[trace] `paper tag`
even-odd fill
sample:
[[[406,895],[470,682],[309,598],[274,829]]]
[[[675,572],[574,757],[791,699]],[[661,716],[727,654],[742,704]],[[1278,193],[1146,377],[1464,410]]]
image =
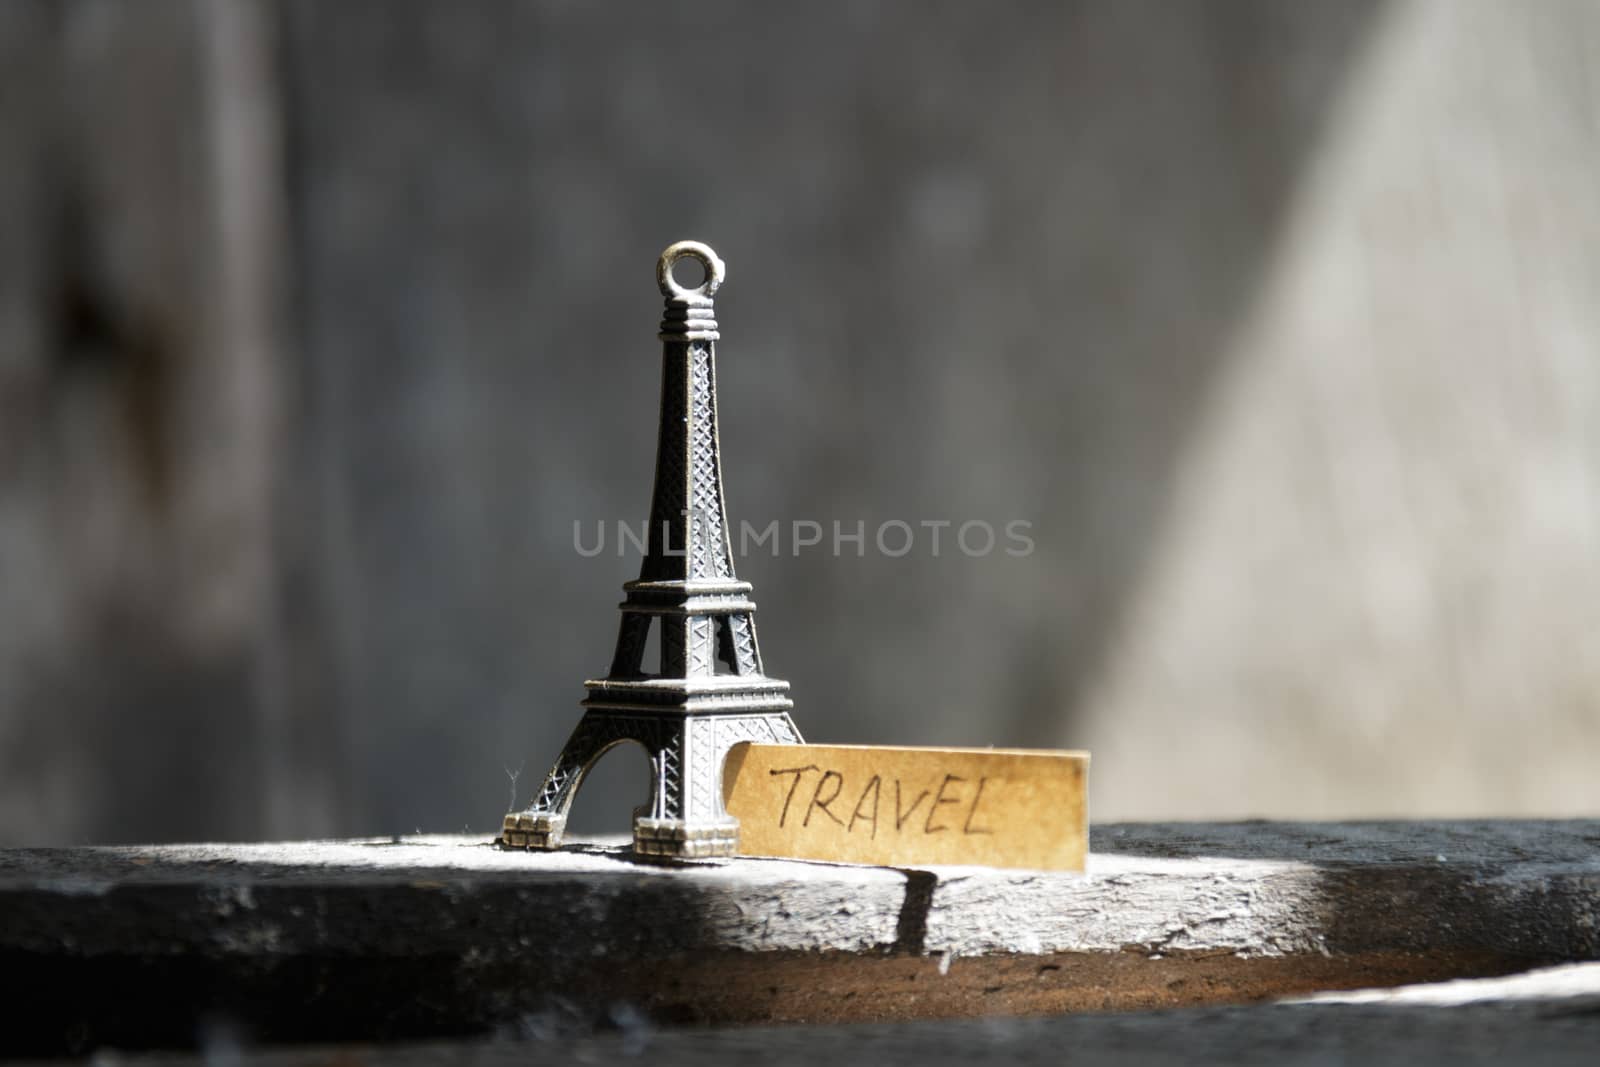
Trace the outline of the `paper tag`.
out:
[[[740,854],[883,865],[951,864],[1082,871],[1087,851],[1086,783],[1089,753],[1049,750],[742,744],[731,749],[723,773],[724,806],[740,821]]]

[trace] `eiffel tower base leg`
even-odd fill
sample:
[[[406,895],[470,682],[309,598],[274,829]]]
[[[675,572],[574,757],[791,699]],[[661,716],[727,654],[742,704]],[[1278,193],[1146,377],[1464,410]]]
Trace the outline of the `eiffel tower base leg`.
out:
[[[736,855],[739,843],[739,823],[733,816],[724,816],[721,820],[696,822],[678,819],[636,818],[634,822],[634,850],[637,854],[671,857],[687,859]]]
[[[639,744],[649,753],[652,765],[652,802],[634,812],[634,851],[640,855],[687,859],[735,855],[739,847],[739,824],[723,809],[721,772],[728,751],[739,742],[798,743],[801,737],[785,711],[764,709],[741,713],[706,715],[667,715],[592,708],[586,712],[528,810],[506,814],[499,845],[510,849],[553,850],[561,846],[568,811],[588,770],[606,752],[625,741]]]
[[[638,854],[690,859],[734,855],[738,851],[739,829],[737,820],[728,815],[723,821],[695,823],[678,819],[658,819],[641,816],[634,819],[634,851]],[[536,850],[556,850],[563,841],[566,819],[564,815],[509,813],[505,818],[501,843],[506,848]]]
[[[536,814],[523,812],[506,814],[500,844],[508,848],[523,848],[533,850],[555,850],[562,844],[566,821],[566,814]]]

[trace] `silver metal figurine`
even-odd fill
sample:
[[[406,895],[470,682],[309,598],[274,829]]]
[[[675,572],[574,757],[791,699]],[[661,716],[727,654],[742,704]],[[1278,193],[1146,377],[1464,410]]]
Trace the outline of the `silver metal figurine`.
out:
[[[638,580],[626,582],[619,636],[608,676],[586,682],[585,712],[529,809],[505,815],[501,845],[508,848],[553,849],[560,845],[569,808],[589,768],[611,747],[632,740],[648,750],[654,772],[650,807],[635,809],[634,850],[649,855],[694,858],[735,854],[739,840],[738,821],[724,809],[721,778],[724,756],[738,742],[798,743],[802,740],[790,717],[789,683],[765,676],[757,641],[750,584],[735,577],[721,479],[716,407],[714,295],[725,278],[725,266],[710,247],[687,240],[667,247],[657,263],[657,282],[665,298],[660,426],[647,549]],[[673,279],[673,264],[686,256],[700,261],[707,275],[702,285],[686,289]],[[649,626],[660,625],[660,663],[642,663]]]

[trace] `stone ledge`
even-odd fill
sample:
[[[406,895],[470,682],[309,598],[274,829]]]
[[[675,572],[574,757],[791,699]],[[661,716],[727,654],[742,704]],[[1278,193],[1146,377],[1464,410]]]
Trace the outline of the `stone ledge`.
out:
[[[1096,828],[1088,875],[945,868],[901,870],[753,859],[660,866],[641,861],[619,845],[575,846],[553,854],[501,853],[479,839],[434,836],[381,841],[0,851],[0,987],[17,1020],[9,1039],[37,1052],[98,1044],[177,1045],[192,1042],[203,1017],[224,1016],[264,1038],[337,1040],[483,1031],[551,1008],[603,1017],[617,1006],[666,1022],[818,1022],[1173,1006],[1520,970],[1531,965],[1600,958],[1600,821],[1439,823],[1136,825]]]

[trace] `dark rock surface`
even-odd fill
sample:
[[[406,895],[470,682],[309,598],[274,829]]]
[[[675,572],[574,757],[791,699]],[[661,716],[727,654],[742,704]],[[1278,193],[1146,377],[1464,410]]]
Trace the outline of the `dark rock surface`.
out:
[[[953,868],[904,870],[751,859],[663,867],[640,862],[618,844],[578,845],[554,854],[501,853],[479,839],[443,837],[366,841],[31,850],[0,852],[0,966],[6,1002],[19,1009],[7,1040],[41,1052],[110,1045],[184,1046],[218,1020],[262,1040],[352,1040],[486,1032],[547,1014],[593,1022],[622,1014],[659,1023],[842,1022],[1175,1006],[1509,971],[1600,956],[1600,822],[1136,825],[1097,828],[1088,875]]]

